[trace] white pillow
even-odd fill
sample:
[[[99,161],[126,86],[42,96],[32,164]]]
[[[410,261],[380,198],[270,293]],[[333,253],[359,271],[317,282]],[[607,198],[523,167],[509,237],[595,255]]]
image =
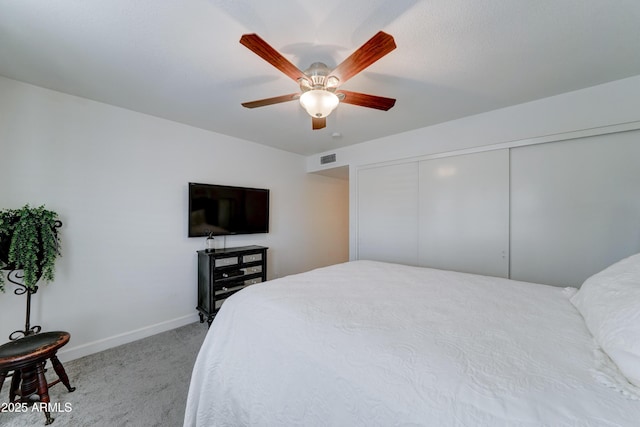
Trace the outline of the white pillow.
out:
[[[583,316],[587,326],[597,342],[631,383],[640,388],[640,253],[620,261],[587,279],[577,293],[570,300]]]

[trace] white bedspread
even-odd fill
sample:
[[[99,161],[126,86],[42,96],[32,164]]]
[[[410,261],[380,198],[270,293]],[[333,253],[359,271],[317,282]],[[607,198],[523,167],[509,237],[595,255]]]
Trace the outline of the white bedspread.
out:
[[[194,366],[186,410],[185,426],[572,426],[640,426],[640,403],[596,382],[592,372],[596,364],[593,341],[582,318],[569,301],[565,289],[483,276],[358,260],[251,286],[229,298],[215,319]]]

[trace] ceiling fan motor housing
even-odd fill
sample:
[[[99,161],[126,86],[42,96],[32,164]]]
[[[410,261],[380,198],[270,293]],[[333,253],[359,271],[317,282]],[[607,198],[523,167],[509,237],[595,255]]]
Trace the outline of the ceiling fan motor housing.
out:
[[[320,90],[329,90],[333,92],[339,84],[339,80],[337,77],[328,75],[331,71],[327,66],[327,65],[321,62],[315,62],[307,69],[304,72],[308,79],[302,78],[300,80],[300,87],[303,92],[313,89]]]

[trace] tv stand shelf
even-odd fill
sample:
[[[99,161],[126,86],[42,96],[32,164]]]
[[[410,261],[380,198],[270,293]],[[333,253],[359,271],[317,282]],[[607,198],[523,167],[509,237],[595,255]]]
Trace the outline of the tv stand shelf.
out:
[[[206,319],[210,326],[224,300],[247,286],[266,281],[267,273],[267,247],[259,246],[246,246],[222,249],[210,249],[197,251],[198,257],[198,304],[196,308],[198,310],[201,324]]]

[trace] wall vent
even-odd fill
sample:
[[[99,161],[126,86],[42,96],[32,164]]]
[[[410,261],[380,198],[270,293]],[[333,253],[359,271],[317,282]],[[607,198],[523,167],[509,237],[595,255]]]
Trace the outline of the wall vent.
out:
[[[332,154],[321,156],[320,161],[321,165],[322,165],[335,162],[336,160],[336,154],[334,153]]]

